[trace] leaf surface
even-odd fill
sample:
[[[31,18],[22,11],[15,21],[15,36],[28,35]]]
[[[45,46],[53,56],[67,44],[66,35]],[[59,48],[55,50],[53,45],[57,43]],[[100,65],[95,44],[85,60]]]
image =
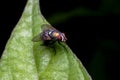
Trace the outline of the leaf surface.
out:
[[[71,50],[65,43],[60,43],[62,44],[57,43],[53,44],[54,48],[49,47],[45,46],[41,46],[41,45],[43,42],[42,41],[38,42],[32,42],[32,38],[42,32],[41,27],[42,24],[49,24],[42,15],[40,11],[39,4],[39,0],[28,0],[28,1],[21,17],[11,34],[11,35],[7,43],[4,51],[0,61],[0,80],[91,80],[91,78],[80,61]]]

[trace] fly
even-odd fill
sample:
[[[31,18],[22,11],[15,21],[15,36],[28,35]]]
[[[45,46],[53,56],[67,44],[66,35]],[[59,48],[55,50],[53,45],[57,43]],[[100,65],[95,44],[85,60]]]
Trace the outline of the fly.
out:
[[[47,41],[48,42],[56,42],[54,41],[62,42],[66,42],[67,38],[66,38],[65,34],[59,31],[50,25],[46,24],[43,24],[41,27],[42,31],[39,35],[35,36],[32,40],[33,42],[37,42],[41,40],[45,42]]]
[[[58,43],[62,42],[66,42],[67,39],[64,33],[61,32],[50,25],[46,24],[43,24],[41,27],[42,31],[39,35],[35,36],[32,40],[33,42],[37,42],[41,40],[44,42],[44,45],[51,46],[52,46],[53,43],[57,41],[58,41]],[[62,45],[62,44],[61,43],[61,45]]]

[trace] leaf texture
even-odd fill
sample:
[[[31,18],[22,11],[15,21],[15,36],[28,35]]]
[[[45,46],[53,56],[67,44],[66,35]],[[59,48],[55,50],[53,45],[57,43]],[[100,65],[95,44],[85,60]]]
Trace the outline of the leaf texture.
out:
[[[32,38],[36,35],[42,32],[41,27],[42,24],[49,24],[42,15],[40,11],[39,4],[39,0],[28,0],[26,6],[20,19],[17,24],[13,30],[9,39],[7,43],[4,51],[0,61],[0,80],[91,80],[91,78],[84,67],[80,61],[71,50],[65,43],[62,43],[60,44],[56,42],[53,46],[55,47],[53,48],[45,46],[41,46],[42,42],[32,42]]]

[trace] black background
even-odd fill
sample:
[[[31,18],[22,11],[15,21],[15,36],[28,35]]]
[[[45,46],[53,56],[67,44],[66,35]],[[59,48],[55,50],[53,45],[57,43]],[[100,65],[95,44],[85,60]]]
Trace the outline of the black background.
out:
[[[65,32],[68,39],[67,43],[72,50],[82,62],[83,64],[94,80],[116,80],[118,76],[118,62],[120,50],[119,35],[120,29],[119,31],[120,22],[119,18],[120,12],[120,7],[118,3],[120,2],[120,1],[114,0],[109,1],[105,0],[56,0],[41,0],[40,4],[41,10],[41,11],[44,16],[54,27],[63,32]],[[25,6],[27,0],[12,0],[8,1],[0,1],[0,50],[1,56],[7,41],[9,39],[11,32],[21,16],[23,10]],[[74,8],[75,10],[76,8],[83,8],[82,10],[80,9],[80,11],[84,14],[85,10],[87,14],[84,15],[79,14],[71,16],[67,19],[59,20],[58,16],[54,17],[57,19],[58,17],[58,21],[51,20],[55,15],[56,14],[67,13],[68,16],[70,11],[74,12]],[[98,14],[98,13],[103,13],[99,15]],[[66,16],[67,15],[63,15],[62,17]]]

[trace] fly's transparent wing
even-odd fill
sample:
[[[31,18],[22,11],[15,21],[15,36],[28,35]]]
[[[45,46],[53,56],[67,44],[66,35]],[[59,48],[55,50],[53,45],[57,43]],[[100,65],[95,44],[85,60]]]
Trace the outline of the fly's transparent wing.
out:
[[[33,42],[37,42],[41,40],[40,34],[36,36],[32,39]]]
[[[61,31],[59,31],[50,25],[48,24],[43,24],[41,27],[41,28],[43,32],[36,36],[32,39],[33,42],[37,42],[43,39],[41,39],[41,34],[45,32],[47,30],[54,30],[59,32]]]
[[[41,28],[43,31],[48,30],[57,30],[55,28],[48,24],[43,24],[41,27]]]
[[[43,24],[41,27],[42,31],[44,32],[46,30],[54,29],[51,25],[47,24]],[[31,40],[34,42],[39,42],[41,39],[42,41],[41,36],[42,33],[41,33],[37,35]]]

